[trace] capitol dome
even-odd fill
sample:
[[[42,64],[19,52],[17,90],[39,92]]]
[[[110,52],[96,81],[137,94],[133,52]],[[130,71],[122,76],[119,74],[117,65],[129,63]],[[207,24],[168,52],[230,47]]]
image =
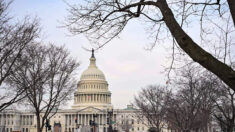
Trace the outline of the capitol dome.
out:
[[[91,57],[90,60],[90,65],[87,70],[84,71],[81,76],[80,80],[105,80],[105,76],[103,72],[100,70],[98,68],[95,63],[96,60],[95,57]]]
[[[71,107],[75,109],[80,109],[85,108],[90,106],[102,109],[110,108],[111,106],[111,93],[108,89],[108,84],[105,78],[105,77],[104,73],[100,70],[98,68],[96,65],[96,59],[94,55],[94,50],[92,50],[92,55],[90,59],[90,64],[86,70],[81,74],[80,80],[78,83],[78,88],[76,92],[74,94],[74,105]]]

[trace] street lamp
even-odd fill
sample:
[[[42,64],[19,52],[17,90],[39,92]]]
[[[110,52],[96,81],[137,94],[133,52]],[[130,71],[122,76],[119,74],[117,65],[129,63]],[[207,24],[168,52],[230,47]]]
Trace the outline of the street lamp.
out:
[[[99,117],[98,116],[97,112],[96,114],[93,114],[93,121],[91,120],[90,119],[89,123],[91,127],[91,131],[96,132],[96,128],[97,124],[95,120],[95,118]]]
[[[109,125],[108,130],[108,132],[112,132],[112,119],[113,113],[113,109],[111,109],[111,112],[108,108],[107,110],[108,117],[107,120],[107,124]]]
[[[76,132],[80,132],[79,128],[80,130],[81,128],[79,127],[83,127],[81,125],[83,124],[79,124],[79,120],[78,116],[79,118],[78,113],[76,113],[75,122],[76,128]]]
[[[45,125],[46,129],[46,132],[47,132],[47,127],[49,132],[50,130],[51,132],[51,129],[50,120],[48,118],[46,121],[46,127]]]

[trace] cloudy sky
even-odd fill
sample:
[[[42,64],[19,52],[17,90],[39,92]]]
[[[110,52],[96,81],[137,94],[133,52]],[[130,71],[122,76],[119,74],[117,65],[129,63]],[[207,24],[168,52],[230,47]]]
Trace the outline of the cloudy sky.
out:
[[[164,71],[164,66],[168,65],[170,60],[166,60],[167,54],[169,57],[169,51],[162,45],[157,45],[152,51],[145,50],[149,43],[148,37],[144,29],[141,25],[142,23],[138,21],[132,21],[126,28],[119,39],[115,39],[103,48],[96,52],[95,55],[97,59],[97,65],[104,73],[109,84],[109,88],[112,93],[112,103],[115,108],[124,108],[128,104],[132,102],[135,95],[144,87],[151,84],[165,84],[166,78],[162,72]],[[72,36],[65,28],[60,28],[61,24],[66,16],[67,12],[67,5],[61,0],[15,0],[9,10],[10,14],[20,21],[25,15],[36,16],[40,19],[43,28],[42,33],[42,38],[47,42],[51,42],[57,45],[64,45],[70,51],[72,56],[76,58],[81,64],[78,70],[77,78],[78,82],[82,72],[87,68],[91,54],[83,49],[82,47],[91,48],[91,45],[83,35]]]

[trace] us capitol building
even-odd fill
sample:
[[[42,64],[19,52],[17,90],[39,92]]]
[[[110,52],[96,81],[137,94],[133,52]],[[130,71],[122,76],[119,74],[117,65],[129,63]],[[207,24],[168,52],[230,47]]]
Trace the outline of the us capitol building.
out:
[[[111,122],[113,130],[117,130],[118,132],[122,132],[127,131],[127,129],[131,132],[147,132],[148,128],[145,122],[138,119],[135,114],[137,110],[134,109],[132,105],[128,105],[126,109],[113,109],[111,102],[111,93],[108,87],[108,83],[103,72],[96,67],[96,60],[93,50],[90,60],[90,64],[86,70],[81,74],[80,80],[77,86],[77,90],[74,94],[74,104],[72,105],[72,109],[58,110],[56,114],[50,119],[51,131],[56,132],[89,132],[93,131],[98,132],[107,132],[109,126],[107,123],[108,119],[111,117],[112,122]],[[21,111],[10,109],[0,112],[0,132],[10,132],[14,131],[21,132],[36,132],[36,117],[33,112],[25,111]],[[96,122],[96,127],[92,127],[90,124],[90,120]],[[45,128],[43,131],[46,132]],[[109,114],[112,113],[112,116]]]

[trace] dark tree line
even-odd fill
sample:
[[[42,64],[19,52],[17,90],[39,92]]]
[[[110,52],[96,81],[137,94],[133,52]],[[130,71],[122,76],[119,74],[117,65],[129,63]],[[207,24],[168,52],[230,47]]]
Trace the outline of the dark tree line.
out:
[[[142,90],[135,99],[135,103],[138,108],[140,109],[141,113],[141,114],[138,113],[137,115],[139,120],[140,120],[143,122],[147,121],[149,126],[154,127],[156,128],[157,132],[161,132],[165,127],[166,126],[166,122],[163,122],[164,118],[165,120],[166,110],[167,109],[166,104],[169,99],[169,98],[172,94],[170,91],[163,87],[159,86],[150,86],[147,88]]]
[[[218,78],[211,74],[205,71],[200,68],[193,66],[188,66],[183,68],[185,69],[179,71],[172,84],[171,90],[167,90],[167,88],[162,86],[149,86],[143,89],[142,90],[135,99],[134,103],[139,110],[142,115],[146,118],[148,122],[147,126],[155,127],[157,132],[159,132],[163,129],[171,129],[171,130],[187,132],[193,131],[197,132],[201,131],[205,132],[212,131],[211,129],[212,122],[217,122],[217,125],[224,131],[232,132],[234,127],[234,118],[235,114],[234,103],[235,100],[234,95],[234,91],[230,88],[226,87]]]

